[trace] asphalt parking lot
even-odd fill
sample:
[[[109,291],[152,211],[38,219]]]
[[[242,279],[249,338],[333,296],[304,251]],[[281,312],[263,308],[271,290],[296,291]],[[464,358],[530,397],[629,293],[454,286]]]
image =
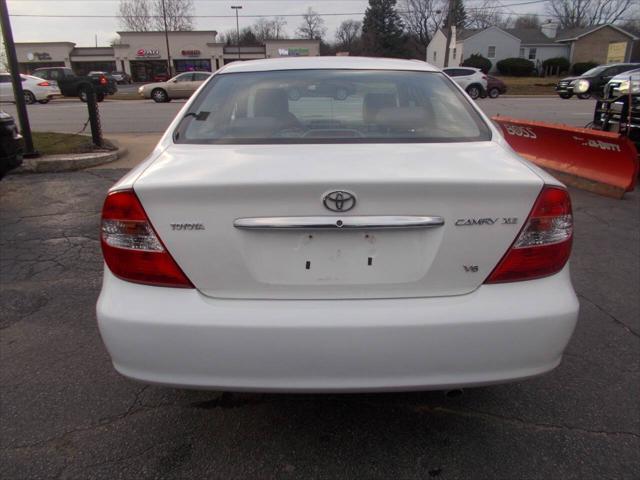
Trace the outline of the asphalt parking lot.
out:
[[[96,170],[63,174],[13,175],[0,183],[0,478],[112,479],[191,478],[285,478],[556,479],[640,479],[640,302],[637,290],[640,283],[640,195],[636,192],[619,201],[572,189],[576,230],[571,274],[582,305],[577,329],[560,367],[547,375],[518,383],[467,390],[462,397],[448,398],[442,392],[372,395],[280,395],[203,392],[146,386],[129,381],[115,373],[97,332],[94,309],[101,282],[102,265],[98,237],[99,213],[106,189],[123,174],[123,170]]]
[[[594,100],[562,100],[557,97],[501,97],[497,99],[480,99],[477,104],[489,115],[500,115],[544,121],[562,123],[575,126],[584,126],[593,119]],[[99,105],[103,130],[106,134],[131,133],[159,133],[165,130],[185,101],[181,100],[158,104],[150,100],[114,100],[108,99]],[[32,128],[41,131],[52,131],[68,133],[78,132],[88,119],[87,106],[76,99],[57,99],[45,105],[35,104],[28,107]],[[0,107],[17,118],[14,104],[2,103]]]

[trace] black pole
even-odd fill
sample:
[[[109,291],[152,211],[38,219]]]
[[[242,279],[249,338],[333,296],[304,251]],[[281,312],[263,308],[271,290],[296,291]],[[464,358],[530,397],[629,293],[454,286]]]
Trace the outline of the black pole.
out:
[[[168,76],[172,78],[172,71],[170,51],[169,38],[168,33],[167,18],[166,11],[165,0],[162,0],[163,19],[164,23],[164,29],[165,37],[167,52],[167,60]]]
[[[21,133],[24,139],[25,147],[24,157],[30,157],[39,156],[38,152],[34,149],[33,140],[22,85],[17,57],[6,0],[0,0],[0,18],[8,63],[10,69],[15,101],[16,101],[16,108],[20,125]]]

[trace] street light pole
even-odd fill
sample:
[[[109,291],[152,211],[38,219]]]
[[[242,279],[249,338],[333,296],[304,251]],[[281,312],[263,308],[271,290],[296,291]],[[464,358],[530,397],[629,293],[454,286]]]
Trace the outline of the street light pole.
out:
[[[167,53],[167,67],[168,71],[167,72],[170,79],[172,76],[171,58],[168,31],[167,20],[165,0],[162,0],[162,6],[164,26],[165,39],[166,43]]]
[[[238,11],[244,7],[241,6],[231,6],[231,8],[235,10],[236,16],[237,36],[237,55],[239,60],[241,58],[240,51],[240,37],[239,24],[239,20]]]
[[[5,48],[10,71],[19,123],[22,136],[23,136],[25,149],[24,154],[25,157],[31,157],[38,156],[38,152],[34,148],[30,125],[22,85],[22,80],[20,76],[19,67],[11,26],[6,0],[0,0],[0,20]]]

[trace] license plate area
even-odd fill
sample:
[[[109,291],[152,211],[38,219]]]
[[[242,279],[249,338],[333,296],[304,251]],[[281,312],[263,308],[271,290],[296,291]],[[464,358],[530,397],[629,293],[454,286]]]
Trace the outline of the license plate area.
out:
[[[437,250],[439,234],[437,230],[418,229],[414,230],[367,230],[349,231],[341,230],[325,231],[319,230],[299,231],[242,231],[243,254],[247,267],[257,281],[273,285],[350,285],[400,283],[417,282],[426,275]]]

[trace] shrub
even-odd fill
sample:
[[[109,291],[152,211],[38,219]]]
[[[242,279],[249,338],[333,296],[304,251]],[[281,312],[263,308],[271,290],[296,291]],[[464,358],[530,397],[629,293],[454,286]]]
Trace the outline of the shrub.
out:
[[[534,62],[521,58],[508,58],[497,62],[496,66],[498,70],[502,75],[519,76],[529,76],[533,74],[535,67]]]
[[[461,66],[468,67],[479,68],[483,73],[487,74],[490,70],[492,66],[492,62],[488,59],[482,56],[481,54],[476,53],[471,55],[471,56],[464,60]]]
[[[569,72],[570,64],[569,60],[564,57],[554,57],[546,60],[542,63],[544,73],[556,74]]]
[[[590,61],[592,62],[581,62],[573,64],[572,71],[573,75],[581,75],[592,68],[596,67],[600,64]]]

